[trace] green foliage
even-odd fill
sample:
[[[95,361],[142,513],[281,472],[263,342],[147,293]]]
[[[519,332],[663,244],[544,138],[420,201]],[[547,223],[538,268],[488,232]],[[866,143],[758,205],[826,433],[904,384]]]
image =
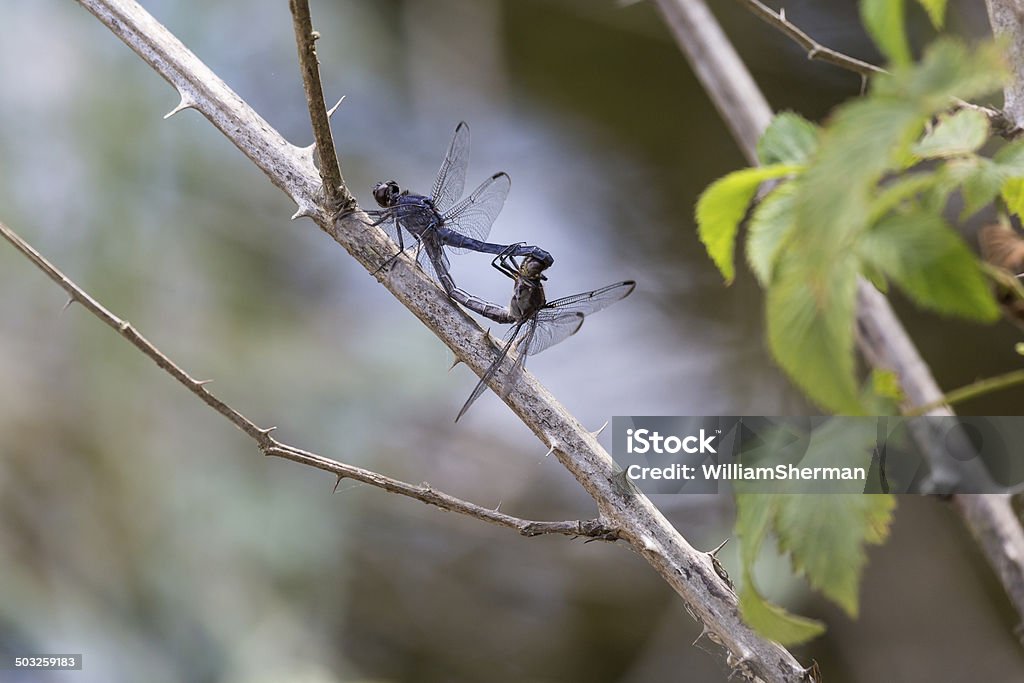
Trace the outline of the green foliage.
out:
[[[751,213],[746,245],[747,262],[765,289],[768,342],[775,359],[810,398],[828,410],[852,414],[866,412],[855,374],[854,335],[857,278],[865,276],[884,290],[890,281],[920,306],[942,313],[989,322],[998,314],[975,258],[940,215],[953,191],[962,191],[967,217],[1002,195],[1012,210],[1024,209],[1024,142],[1009,143],[990,159],[977,154],[990,132],[986,118],[967,108],[945,115],[954,96],[974,97],[997,89],[1005,71],[998,51],[990,44],[970,50],[956,40],[940,39],[927,50],[920,64],[898,65],[872,82],[869,94],[838,108],[824,127],[817,127],[793,113],[780,114],[766,130],[758,146],[759,158],[774,165],[735,172],[712,185],[699,200],[697,216],[701,238],[728,282],[732,280],[735,237],[761,180],[791,176],[765,196]],[[938,123],[926,132],[927,125],[938,115]]]
[[[731,282],[734,276],[734,247],[736,233],[758,188],[763,181],[794,173],[802,169],[798,166],[775,165],[741,170],[730,174],[712,184],[701,196],[696,206],[696,217],[699,228],[699,236],[713,260],[727,281]]]
[[[889,495],[866,495],[859,492],[862,482],[851,482],[850,493],[814,494],[777,494],[744,492],[738,483],[736,532],[739,539],[743,584],[739,593],[741,610],[748,623],[763,634],[787,645],[799,644],[823,632],[823,624],[790,613],[768,602],[757,589],[753,581],[753,567],[765,538],[770,530],[777,536],[780,550],[788,554],[795,572],[807,579],[808,583],[853,616],[858,612],[857,588],[866,558],[864,545],[882,543],[887,536],[895,501]],[[853,467],[870,467],[876,437],[874,420],[827,421],[810,434],[800,465],[810,467],[834,465],[838,459]],[[772,450],[801,439],[788,432],[769,439],[762,449]]]
[[[911,62],[911,57],[904,26],[904,0],[861,0],[860,7],[861,18],[872,39],[886,58],[895,65],[902,65]]]
[[[919,4],[925,9],[932,24],[935,29],[941,29],[944,24],[946,5],[946,0],[918,0]]]
[[[914,147],[914,154],[921,158],[937,158],[967,155],[979,149],[987,139],[989,134],[989,125],[987,117],[980,112],[969,109],[962,109],[951,115],[940,118],[939,124]]]

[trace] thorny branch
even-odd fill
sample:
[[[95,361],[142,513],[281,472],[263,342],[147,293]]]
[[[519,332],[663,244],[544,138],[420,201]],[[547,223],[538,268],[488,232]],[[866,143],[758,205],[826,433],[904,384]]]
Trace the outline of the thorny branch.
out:
[[[336,220],[334,207],[324,206],[311,149],[292,146],[166,29],[133,0],[77,0],[176,89],[182,100],[172,113],[191,107],[199,111],[299,205],[295,215],[309,217],[369,271],[478,375],[483,375],[497,353],[484,332],[403,256],[390,270],[378,271],[379,264],[396,249],[380,229],[368,227],[366,215],[356,210]],[[741,618],[736,595],[716,571],[711,556],[692,547],[643,494],[624,484],[613,460],[591,434],[526,371],[502,399],[537,436],[597,503],[601,526],[610,529],[634,551],[646,560],[683,600],[686,610],[702,624],[704,633],[727,650],[734,675],[774,682],[806,681],[811,676],[785,648],[758,635]]]
[[[265,455],[279,457],[335,474],[338,480],[349,479],[423,502],[445,510],[462,514],[515,530],[526,536],[558,534],[616,541],[616,533],[596,520],[581,520],[550,522],[524,520],[471,503],[434,489],[427,483],[417,486],[362,468],[350,465],[279,442],[272,435],[274,428],[261,428],[242,414],[215,396],[207,387],[209,380],[195,380],[150,342],[129,323],[116,316],[53,265],[5,224],[0,221],[0,234],[68,293],[71,302],[78,303],[123,337],[191,392],[253,439]]]
[[[310,118],[314,134],[314,145],[319,162],[319,169],[323,184],[325,199],[328,205],[341,210],[355,208],[355,200],[344,183],[337,157],[330,125],[329,114],[326,108],[319,71],[319,63],[315,42],[320,36],[313,29],[308,0],[290,0],[289,4],[292,14],[299,60]]]
[[[770,107],[703,0],[657,0],[657,5],[681,49],[687,57],[718,110],[734,107],[739,111],[727,119],[739,146],[752,164],[757,164],[756,141],[773,116]],[[862,279],[858,286],[858,346],[871,366],[895,372],[911,405],[925,405],[940,401],[943,395],[927,366],[884,296]],[[953,503],[997,574],[1018,613],[1024,617],[1024,530],[1013,512],[1009,495],[960,495],[953,496]],[[924,454],[936,453],[942,445],[934,433],[914,433]],[[944,406],[928,414],[952,416],[954,412]],[[970,473],[980,476],[988,473]]]
[[[777,12],[758,0],[737,0],[761,19],[787,36],[806,51],[808,59],[822,61],[855,73],[861,76],[865,83],[867,78],[873,75],[887,73],[885,69],[876,65],[842,53],[819,43],[786,17],[784,8]],[[953,98],[954,109],[969,109],[974,110],[986,116],[992,129],[996,134],[1008,139],[1016,138],[1021,132],[1021,128],[1004,112],[988,107]]]

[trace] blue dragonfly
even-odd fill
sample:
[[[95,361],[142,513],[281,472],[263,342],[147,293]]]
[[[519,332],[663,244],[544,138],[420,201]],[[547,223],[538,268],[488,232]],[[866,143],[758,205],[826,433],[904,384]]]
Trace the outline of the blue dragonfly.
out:
[[[528,253],[518,263],[515,257],[525,245],[515,244],[509,246],[492,261],[492,266],[514,281],[514,290],[508,308],[478,298],[454,287],[449,295],[463,306],[499,323],[513,325],[505,336],[499,354],[483,375],[456,417],[456,423],[483,393],[497,373],[514,345],[517,356],[511,368],[500,383],[499,394],[504,398],[522,372],[527,358],[563,341],[578,332],[586,317],[626,297],[634,291],[636,283],[630,279],[594,290],[548,301],[542,283],[548,279],[543,273],[551,264]]]
[[[372,193],[381,209],[367,213],[376,219],[373,225],[382,225],[399,247],[399,253],[387,260],[380,268],[389,266],[406,247],[404,233],[408,233],[414,240],[417,263],[427,272],[431,272],[448,293],[454,288],[445,247],[462,252],[469,250],[493,254],[503,254],[509,246],[485,241],[504,203],[510,188],[510,178],[504,171],[493,175],[462,200],[469,157],[469,126],[460,121],[439,169],[430,196],[404,190],[393,180],[377,183]],[[540,247],[518,244],[510,254],[517,256],[529,256],[550,266],[554,258]]]

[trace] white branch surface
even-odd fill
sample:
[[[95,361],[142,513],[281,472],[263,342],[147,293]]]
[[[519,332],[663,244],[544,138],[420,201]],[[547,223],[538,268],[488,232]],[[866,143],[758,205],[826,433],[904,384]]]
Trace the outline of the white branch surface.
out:
[[[739,616],[736,594],[714,568],[712,556],[692,548],[643,494],[622,484],[612,460],[593,435],[580,424],[527,372],[504,400],[574,476],[597,503],[601,524],[611,529],[650,564],[683,599],[688,611],[702,623],[707,636],[728,650],[728,660],[735,674],[770,681],[801,681],[808,675],[787,650],[755,633]],[[132,0],[78,0],[173,86],[181,96],[180,108],[192,107],[204,115],[298,205],[297,215],[309,217],[371,272],[395,249],[381,230],[367,227],[364,215],[354,214],[335,222],[322,204],[319,176],[312,162],[312,148],[298,148],[285,140],[164,27]],[[455,307],[435,285],[403,258],[395,268],[377,275],[378,279],[476,373],[482,374],[496,353],[482,331],[467,315]]]

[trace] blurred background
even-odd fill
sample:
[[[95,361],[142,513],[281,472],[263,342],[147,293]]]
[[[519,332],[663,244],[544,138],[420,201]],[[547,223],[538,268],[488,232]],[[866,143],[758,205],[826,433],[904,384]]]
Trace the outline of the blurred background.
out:
[[[619,546],[554,538],[531,539],[345,481],[284,461],[262,458],[249,440],[78,306],[62,312],[63,292],[6,244],[0,248],[0,651],[84,653],[83,672],[0,674],[2,681],[309,681],[719,681],[730,673],[719,650],[707,642],[675,596],[644,562]],[[162,120],[178,99],[172,88],[75,2],[0,3],[0,217],[91,293],[240,411],[295,445],[532,519],[590,518],[593,503],[502,402],[487,392],[458,426],[452,420],[477,380],[437,339],[310,221],[288,221],[295,206],[195,111]],[[745,163],[651,4],[587,0],[337,0],[312,4],[327,99],[347,96],[333,121],[344,177],[365,207],[379,179],[427,191],[457,121],[469,120],[474,135],[468,188],[499,169],[510,173],[514,187],[492,234],[495,241],[537,243],[556,255],[547,290],[552,299],[629,277],[640,283],[634,296],[588,321],[580,334],[530,361],[531,369],[583,424],[595,430],[613,415],[814,413],[773,366],[763,341],[761,293],[746,271],[727,289],[695,237],[692,206],[706,184]],[[805,663],[817,659],[828,681],[1020,680],[1024,657],[1013,633],[1017,618],[956,515],[937,500],[902,498],[890,542],[870,550],[859,619],[853,621],[794,581],[786,561],[767,556],[759,567],[760,588],[792,610],[828,621],[828,634],[794,653]],[[311,142],[287,2],[147,0],[145,6],[291,142]],[[732,2],[715,2],[713,8],[776,109],[793,109],[817,121],[860,88],[859,77],[816,62]],[[897,297],[894,304],[942,386],[950,388],[1018,367],[1018,333],[1006,323],[985,327],[922,314]],[[878,59],[857,20],[855,2],[794,0],[786,14],[820,41],[859,57]],[[711,549],[732,533],[733,507],[724,497],[664,496],[654,500],[695,547]],[[480,254],[453,257],[455,280],[475,294],[506,302],[511,289]],[[988,30],[983,3],[951,2],[950,30],[977,39]],[[1017,389],[963,405],[964,414],[1019,414],[1024,393]],[[915,13],[910,28],[918,45],[931,38],[924,14]],[[733,543],[722,553],[726,568],[738,574]]]

